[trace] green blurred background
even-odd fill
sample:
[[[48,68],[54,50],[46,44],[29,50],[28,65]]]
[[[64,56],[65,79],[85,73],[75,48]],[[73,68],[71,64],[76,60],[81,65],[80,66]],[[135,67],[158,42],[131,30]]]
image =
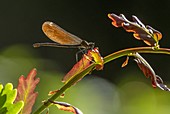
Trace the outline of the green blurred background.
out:
[[[70,32],[88,41],[95,42],[100,49],[101,54],[104,56],[124,48],[139,46],[146,46],[143,42],[135,40],[131,34],[125,32],[122,28],[117,29],[111,25],[111,21],[107,16],[108,13],[114,13],[118,14],[123,13],[129,19],[131,19],[131,15],[136,15],[144,24],[148,24],[162,32],[163,38],[160,43],[164,47],[170,47],[169,33],[170,29],[170,11],[170,1],[164,0],[142,0],[138,1],[132,0],[125,1],[121,0],[87,0],[83,1],[75,0],[31,0],[27,1],[19,0],[11,1],[7,0],[5,1],[1,1],[0,8],[0,32],[1,36],[0,51],[0,81],[3,85],[11,81],[16,88],[19,75],[27,75],[32,68],[37,68],[38,72],[37,76],[41,79],[36,91],[40,93],[39,94],[34,111],[41,103],[41,101],[48,98],[47,94],[51,90],[59,89],[62,86],[61,79],[71,68],[76,63],[75,54],[78,50],[45,47],[33,49],[32,44],[36,42],[51,42],[43,33],[41,29],[42,23],[48,20],[54,22]],[[65,99],[58,99],[61,101],[65,101],[81,109],[86,114],[164,114],[170,114],[170,93],[157,88],[155,89],[152,88],[150,79],[146,79],[133,60],[131,60],[128,66],[122,69],[120,65],[124,62],[125,58],[120,58],[105,65],[104,70],[102,71],[95,71],[90,75],[86,76],[83,80],[66,92]],[[164,81],[170,88],[170,71],[168,66],[169,64],[170,56],[166,55],[148,54],[143,55],[155,70],[155,71]],[[50,110],[50,114],[69,114],[68,112],[60,111],[53,106]]]

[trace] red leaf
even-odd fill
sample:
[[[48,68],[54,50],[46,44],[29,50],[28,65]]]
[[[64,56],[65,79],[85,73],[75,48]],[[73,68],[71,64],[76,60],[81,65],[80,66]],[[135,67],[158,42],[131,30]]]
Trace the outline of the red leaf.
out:
[[[132,18],[133,22],[132,22],[127,19],[126,18],[123,14],[118,15],[111,13],[113,14],[108,14],[108,17],[113,21],[112,24],[116,27],[123,27],[127,32],[131,32],[135,33],[133,35],[136,39],[141,40],[143,40],[147,45],[152,46],[156,46],[158,45],[158,41],[162,38],[162,34],[158,31],[154,29],[150,26],[146,25],[146,26],[135,16],[133,14]]]
[[[63,102],[53,101],[49,101],[51,102],[57,106],[60,110],[68,111],[73,113],[76,114],[83,114],[80,109],[76,108],[76,107],[71,105],[71,104]]]
[[[81,60],[77,62],[67,74],[63,77],[62,82],[67,83],[72,77],[80,72],[84,69],[88,67],[89,66],[92,59],[90,56],[87,56],[84,54]]]
[[[92,63],[90,62],[95,62],[96,65],[95,66],[96,70],[102,70],[103,68],[104,63],[103,58],[102,56],[101,58],[100,52],[99,54],[98,48],[93,48],[95,49],[88,50],[87,54],[84,54],[81,60],[76,63],[70,71],[66,74],[62,80],[62,82],[63,82],[67,83],[71,78],[85,69]]]
[[[147,78],[151,77],[152,85],[154,88],[157,87],[158,87],[163,90],[168,91],[170,91],[170,90],[167,86],[163,84],[163,80],[157,75],[156,75],[154,71],[147,61],[140,55],[137,53],[133,56],[135,56],[135,60],[137,63],[139,67]]]
[[[20,101],[20,100],[24,101],[24,106],[22,110],[21,111],[22,114],[30,114],[32,112],[32,108],[35,102],[35,100],[38,94],[37,92],[34,92],[36,86],[39,82],[39,78],[35,78],[35,77],[37,73],[36,69],[33,69],[28,75],[26,78],[22,75],[19,79],[19,81],[17,89],[17,97],[15,101]]]

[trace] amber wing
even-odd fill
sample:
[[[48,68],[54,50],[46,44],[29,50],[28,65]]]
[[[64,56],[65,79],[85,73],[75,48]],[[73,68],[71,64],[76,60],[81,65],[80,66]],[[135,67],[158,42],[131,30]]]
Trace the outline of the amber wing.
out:
[[[68,32],[57,25],[55,23],[47,21],[48,22],[44,22],[42,26],[42,29],[46,36],[49,38],[53,41],[63,45],[80,45],[82,41],[83,40],[74,35]]]

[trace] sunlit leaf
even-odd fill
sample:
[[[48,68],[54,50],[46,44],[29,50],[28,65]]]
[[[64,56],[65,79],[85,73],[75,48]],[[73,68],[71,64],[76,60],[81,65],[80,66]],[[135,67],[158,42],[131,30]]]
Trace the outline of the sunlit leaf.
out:
[[[14,101],[16,98],[17,94],[17,90],[15,89],[13,89],[13,87],[12,83],[7,83],[3,89],[3,87],[0,83],[0,114],[15,114],[19,113],[23,106],[24,106],[24,102],[23,101],[19,101],[14,103]]]
[[[84,54],[81,60],[77,62],[67,74],[63,77],[62,82],[67,83],[72,77],[80,72],[84,69],[88,67],[89,66],[91,61],[92,61],[92,58],[91,57]]]
[[[58,90],[53,90],[55,91],[50,91],[48,94],[49,96],[57,93],[58,92],[60,91]],[[63,92],[60,96],[60,98],[64,98],[65,94]]]
[[[81,110],[76,107],[71,105],[71,104],[63,102],[53,101],[49,101],[51,102],[55,105],[61,110],[62,110],[74,113],[75,114],[83,114]]]
[[[125,61],[124,61],[121,67],[123,67],[127,66],[129,60],[129,56],[128,55]]]
[[[93,59],[96,65],[95,66],[96,70],[103,70],[104,65],[104,61],[102,56],[100,55],[99,50],[97,47],[89,51],[89,57],[90,55]]]
[[[95,63],[95,66],[96,70],[102,70],[103,68],[104,63],[103,58],[102,56],[101,58],[100,52],[99,54],[98,48],[93,48],[95,49],[88,50],[87,54],[84,54],[81,60],[76,63],[70,71],[66,74],[62,80],[62,82],[66,83],[73,77],[77,74],[79,73],[85,69],[93,62]]]
[[[112,20],[112,24],[116,27],[122,27],[128,32],[133,32],[133,36],[137,39],[139,40],[143,40],[147,45],[152,46],[159,46],[158,43],[161,38],[162,38],[162,34],[158,31],[152,28],[151,26],[147,25],[145,26],[137,17],[133,15],[132,18],[133,22],[132,22],[127,19],[126,18],[123,14],[120,14],[119,16],[113,13],[112,14],[108,14],[108,17]]]
[[[35,102],[36,96],[37,98],[38,93],[34,92],[35,89],[37,84],[39,83],[39,78],[35,78],[37,72],[36,69],[33,69],[28,75],[26,78],[22,75],[19,79],[19,81],[17,89],[18,90],[17,92],[17,96],[16,101],[20,101],[20,100],[24,101],[24,106],[20,113],[21,114],[30,114],[32,110],[32,108]]]
[[[152,83],[152,85],[155,89],[155,87],[159,87],[161,89],[166,91],[170,91],[170,90],[167,86],[163,84],[163,80],[157,75],[156,75],[154,71],[147,61],[140,55],[137,53],[133,56],[135,56],[135,60],[137,63],[139,67],[147,78],[149,78],[150,76]]]

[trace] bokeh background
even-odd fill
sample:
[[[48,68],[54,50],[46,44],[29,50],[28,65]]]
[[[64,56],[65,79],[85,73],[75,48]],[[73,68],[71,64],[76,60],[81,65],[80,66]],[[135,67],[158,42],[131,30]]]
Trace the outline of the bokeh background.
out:
[[[47,94],[51,90],[59,89],[62,86],[61,79],[72,67],[75,63],[75,53],[78,51],[74,49],[66,49],[47,47],[33,49],[32,44],[36,42],[51,42],[44,34],[41,29],[42,22],[48,21],[52,21],[61,26],[61,27],[85,40],[94,42],[100,49],[101,55],[105,56],[121,49],[139,46],[145,46],[145,44],[141,41],[134,39],[131,33],[126,33],[122,28],[116,28],[111,25],[111,21],[107,16],[108,13],[114,13],[118,14],[122,13],[129,19],[131,19],[131,15],[136,15],[144,24],[148,24],[162,32],[163,38],[160,43],[162,47],[169,47],[170,27],[170,11],[170,1],[166,0],[139,0],[141,1],[131,0],[126,1],[122,0],[87,0],[83,1],[75,0],[30,0],[28,1],[18,0],[13,1],[5,0],[0,2],[0,35],[1,39],[0,46],[0,83],[5,84],[11,81],[16,88],[17,86],[18,79],[20,75],[27,75],[32,68],[37,68],[38,72],[37,77],[40,77],[41,80],[36,90],[39,94],[34,110],[41,104],[41,101],[48,98]],[[133,60],[131,59],[127,67],[121,69],[121,64],[124,62],[125,58],[120,58],[105,65],[104,70],[102,71],[95,71],[90,75],[86,76],[83,80],[66,92],[65,99],[57,99],[60,101],[65,101],[78,107],[86,114],[164,114],[170,114],[170,93],[157,88],[155,89],[152,88],[150,79],[146,79]],[[143,56],[152,66],[157,74],[162,77],[164,83],[170,86],[170,69],[169,65],[170,55],[144,54]],[[60,111],[55,107],[50,107],[50,114],[69,114],[68,112]]]

